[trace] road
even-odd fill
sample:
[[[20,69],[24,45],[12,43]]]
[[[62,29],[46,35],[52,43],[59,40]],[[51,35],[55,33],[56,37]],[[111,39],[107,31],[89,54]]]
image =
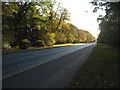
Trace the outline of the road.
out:
[[[16,53],[8,55],[3,55],[3,88],[62,88],[68,85],[77,71],[79,67],[83,64],[91,52],[93,47],[97,44],[94,43],[90,43],[90,44],[83,45],[71,46],[55,48],[39,50],[37,50],[29,52]]]

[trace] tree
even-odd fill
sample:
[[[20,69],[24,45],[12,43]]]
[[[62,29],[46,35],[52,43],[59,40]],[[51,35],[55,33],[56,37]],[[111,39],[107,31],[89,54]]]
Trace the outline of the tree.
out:
[[[103,9],[102,7],[104,6],[106,14],[105,16],[101,18],[102,17],[98,17],[98,20],[101,20],[101,23],[99,24],[100,28],[100,32],[101,31],[98,38],[98,41],[104,43],[117,47],[119,47],[120,45],[120,40],[119,42],[120,34],[119,26],[120,24],[120,2],[92,2],[93,5],[95,5],[95,7],[94,11],[97,11],[96,7],[97,9],[97,6],[99,10],[99,8]]]
[[[12,33],[9,35],[12,36],[12,40],[14,40],[14,43],[17,44],[18,44],[19,38],[20,36],[19,35],[20,29],[24,29],[22,25],[21,27],[20,23],[22,23],[22,21],[25,16],[26,15],[29,8],[32,4],[33,3],[26,3],[28,2],[22,3],[23,2],[19,3],[15,2],[11,2],[7,3],[9,2],[5,3],[5,1],[2,6],[2,11],[3,9],[2,13],[3,23],[3,34],[10,33],[8,32]],[[6,37],[3,37],[4,40]]]
[[[20,47],[20,41],[26,39],[31,42],[30,46],[36,46],[36,41],[39,41],[39,43],[45,42],[44,43],[49,46],[50,45],[61,43],[68,43],[66,42],[72,43],[85,42],[87,39],[86,33],[84,30],[80,30],[75,26],[70,23],[66,23],[67,20],[68,22],[70,15],[70,14],[66,8],[62,7],[60,3],[58,3],[54,0],[50,0],[49,2],[6,2],[8,3],[3,2],[2,8],[3,28],[3,42],[7,42],[9,44],[13,47],[16,47],[18,44]]]

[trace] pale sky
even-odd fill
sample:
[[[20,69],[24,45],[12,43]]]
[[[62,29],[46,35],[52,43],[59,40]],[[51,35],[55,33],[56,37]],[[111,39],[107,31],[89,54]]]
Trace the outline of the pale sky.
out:
[[[97,37],[99,33],[98,24],[97,20],[96,20],[98,16],[103,14],[104,15],[103,11],[100,11],[97,13],[96,14],[92,12],[94,7],[89,3],[91,1],[89,0],[57,0],[57,2],[61,2],[63,7],[67,8],[71,14],[70,23],[74,24],[76,26],[80,29],[86,30],[90,32],[93,36],[97,38]],[[86,12],[87,11],[89,12]]]

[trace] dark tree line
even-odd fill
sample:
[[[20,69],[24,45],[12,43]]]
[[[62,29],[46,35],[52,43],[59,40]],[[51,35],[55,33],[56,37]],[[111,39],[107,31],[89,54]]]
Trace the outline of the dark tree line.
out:
[[[98,1],[100,2],[92,2],[92,3],[95,7],[94,12],[95,12],[99,9],[104,9],[106,13],[106,14],[107,15],[103,16],[100,15],[97,20],[100,20],[101,21],[99,25],[100,27],[100,31],[101,31],[98,38],[98,42],[99,42],[111,45],[112,46],[120,48],[120,2],[104,2]]]
[[[68,21],[70,17],[70,15],[67,9],[61,6],[61,4],[56,2],[57,1],[52,1],[48,2],[8,2],[2,2],[2,26],[3,32],[2,30],[3,42],[3,48],[14,47],[18,46],[22,48],[23,47],[24,49],[24,46],[20,46],[26,44],[25,46],[47,46],[55,44],[69,43],[73,43],[86,42],[88,43],[95,40],[95,38],[88,32],[83,30],[79,30],[78,28],[73,25],[69,23],[66,23],[66,21]]]

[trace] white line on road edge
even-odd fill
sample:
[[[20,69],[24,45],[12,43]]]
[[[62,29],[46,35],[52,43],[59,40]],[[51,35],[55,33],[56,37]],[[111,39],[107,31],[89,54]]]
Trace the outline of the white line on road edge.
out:
[[[36,67],[47,63],[63,56],[60,56],[48,60],[50,60],[45,61],[38,64],[35,64],[31,66],[23,69],[20,69],[21,70],[16,71],[9,74],[4,75],[2,78],[0,77],[0,80],[2,80]],[[83,49],[88,47],[92,45],[90,45],[81,49]],[[68,54],[63,55],[64,56]],[[73,53],[72,51],[71,53]],[[76,52],[76,51],[73,51]],[[93,45],[93,44],[92,44]],[[78,51],[78,50],[77,50]],[[69,53],[70,54],[70,53]]]

